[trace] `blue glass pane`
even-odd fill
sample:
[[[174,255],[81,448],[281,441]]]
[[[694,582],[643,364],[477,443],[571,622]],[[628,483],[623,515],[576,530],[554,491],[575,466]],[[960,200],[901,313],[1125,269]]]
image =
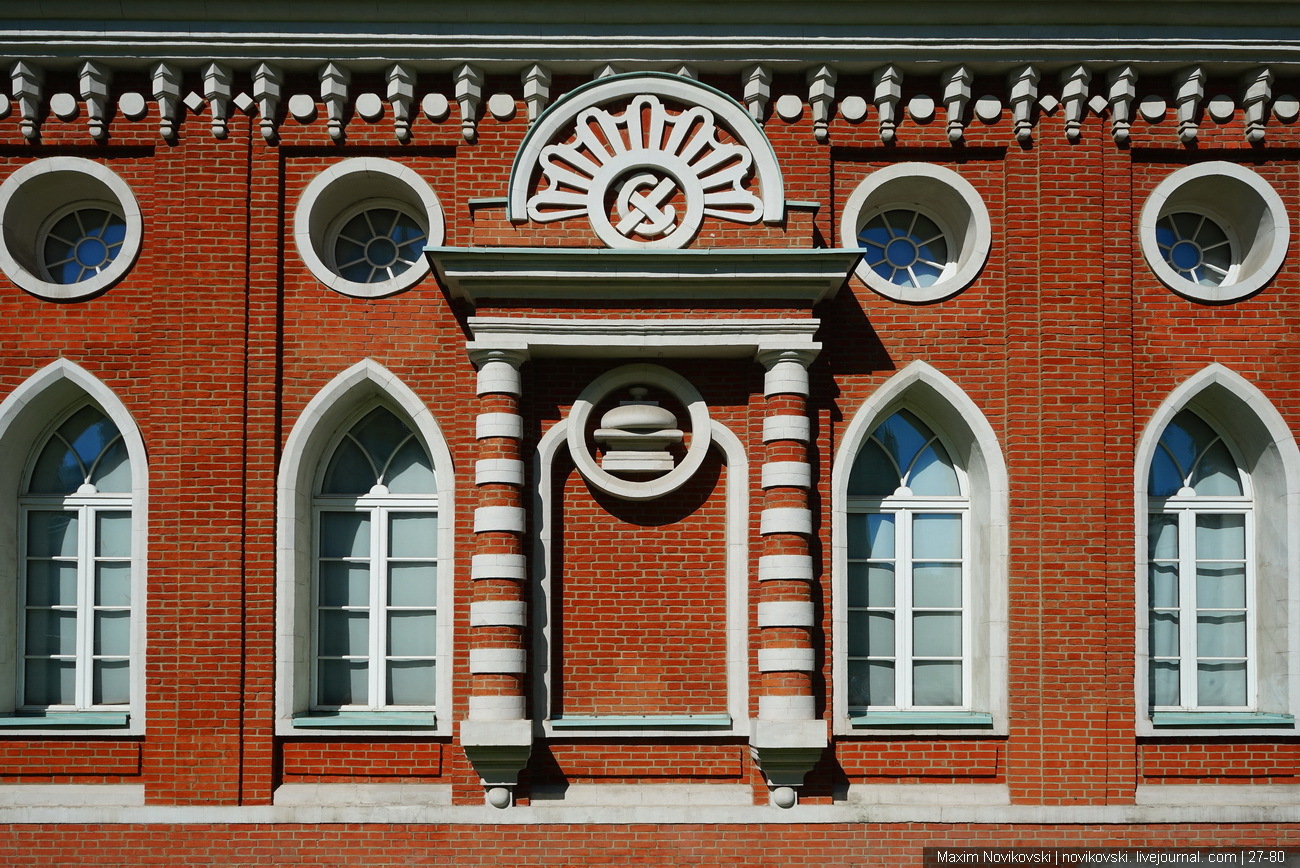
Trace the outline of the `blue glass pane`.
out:
[[[355,282],[364,283],[368,283],[373,270],[368,262],[364,261],[339,268],[339,274],[346,279]]]
[[[131,490],[131,471],[129,458],[124,441],[120,437],[107,448],[99,458],[91,472],[90,481],[101,492],[111,492],[126,493]]]
[[[367,494],[378,481],[378,471],[372,466],[364,452],[353,440],[345,438],[337,448],[328,466],[321,488],[323,494]]]
[[[381,407],[371,411],[352,428],[350,433],[365,449],[377,468],[385,467],[396,450],[411,434],[409,427],[400,420],[391,412]]]
[[[392,493],[407,494],[436,494],[437,490],[436,478],[429,459],[423,448],[415,438],[410,438],[393,457],[385,475],[385,483]]]
[[[900,477],[892,462],[878,443],[870,439],[859,452],[853,466],[848,485],[848,495],[853,496],[888,496],[893,494],[900,484]]]
[[[961,495],[960,487],[957,475],[943,446],[936,440],[926,447],[916,459],[908,480],[908,485],[916,496],[930,496]]]
[[[893,458],[898,467],[907,468],[911,466],[915,457],[932,436],[928,428],[907,410],[901,410],[888,418],[871,434]]]
[[[1152,462],[1148,479],[1148,495],[1159,497],[1167,497],[1175,495],[1182,486],[1184,478],[1171,456],[1165,449],[1158,446]]]
[[[1191,479],[1191,485],[1198,496],[1239,496],[1244,492],[1235,460],[1221,439],[1209,447],[1203,454],[1197,463]]]
[[[120,251],[125,235],[125,220],[121,217],[99,208],[86,208],[67,214],[54,225],[45,238],[42,249],[43,263],[52,280],[57,283],[70,284],[89,279],[109,266]]]

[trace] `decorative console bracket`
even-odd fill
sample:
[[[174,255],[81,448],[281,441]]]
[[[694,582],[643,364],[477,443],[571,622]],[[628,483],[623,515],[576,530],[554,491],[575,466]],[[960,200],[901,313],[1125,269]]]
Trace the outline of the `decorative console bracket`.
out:
[[[750,739],[751,755],[760,767],[770,787],[773,804],[783,808],[792,807],[798,802],[797,788],[803,785],[806,774],[818,763],[828,744],[826,721],[821,720],[759,720],[753,721]]]
[[[513,787],[517,786],[519,773],[526,764],[530,754],[533,738],[533,723],[529,720],[466,720],[461,723],[461,743],[472,766],[486,788],[486,801],[495,807],[506,808],[513,802]]]

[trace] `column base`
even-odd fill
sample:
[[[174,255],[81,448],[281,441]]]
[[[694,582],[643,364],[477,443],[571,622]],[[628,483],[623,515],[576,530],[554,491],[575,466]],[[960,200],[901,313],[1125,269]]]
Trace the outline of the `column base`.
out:
[[[829,742],[826,722],[821,720],[759,720],[752,721],[750,741],[751,754],[761,769],[772,791],[772,802],[781,808],[793,807],[798,801],[797,789],[802,786],[806,775],[819,761]]]
[[[513,787],[517,785],[519,773],[528,761],[533,740],[533,726],[530,720],[467,720],[461,723],[460,736],[461,745],[486,790],[486,801],[495,807],[504,808],[513,803]]]

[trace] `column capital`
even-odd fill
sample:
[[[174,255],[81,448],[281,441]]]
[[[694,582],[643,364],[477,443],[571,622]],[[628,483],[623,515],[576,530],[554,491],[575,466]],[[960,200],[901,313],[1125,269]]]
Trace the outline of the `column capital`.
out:
[[[819,343],[810,346],[792,347],[782,347],[760,346],[755,354],[755,358],[766,370],[770,371],[777,365],[783,363],[794,363],[805,369],[814,361],[819,354],[821,347]]]
[[[513,347],[491,346],[476,345],[478,342],[469,342],[466,346],[467,353],[472,364],[481,369],[484,365],[495,362],[506,363],[517,370],[524,362],[529,360],[530,354],[526,346]]]

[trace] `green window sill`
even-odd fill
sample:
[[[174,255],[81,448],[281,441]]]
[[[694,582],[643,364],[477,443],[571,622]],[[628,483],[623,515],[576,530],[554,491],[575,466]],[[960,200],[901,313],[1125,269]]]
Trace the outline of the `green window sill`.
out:
[[[0,727],[21,728],[46,728],[127,727],[129,720],[129,712],[76,711],[74,712],[17,712],[0,717]]]
[[[850,724],[854,727],[906,727],[915,728],[950,727],[991,728],[993,724],[993,715],[988,713],[956,711],[952,712],[910,711],[883,711],[881,712],[867,712],[850,718]]]
[[[550,723],[553,729],[603,728],[612,729],[653,728],[704,728],[729,727],[733,723],[729,714],[687,714],[685,715],[574,715],[551,719]]]
[[[432,712],[365,711],[361,712],[341,711],[294,715],[292,722],[294,727],[310,728],[363,729],[384,728],[407,729],[429,729],[436,728],[436,715]]]
[[[1233,727],[1285,727],[1292,728],[1296,725],[1294,716],[1286,714],[1276,714],[1253,712],[1153,712],[1151,716],[1154,727],[1203,727],[1210,728]]]

